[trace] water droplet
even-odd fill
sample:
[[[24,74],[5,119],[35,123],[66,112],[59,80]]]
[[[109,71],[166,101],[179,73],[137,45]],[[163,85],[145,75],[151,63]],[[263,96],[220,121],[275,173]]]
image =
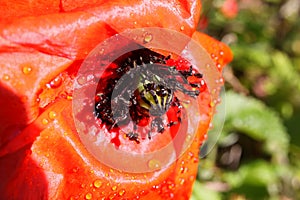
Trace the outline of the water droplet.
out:
[[[70,95],[67,95],[66,99],[68,100],[72,100],[74,98]]]
[[[50,82],[50,83],[46,85],[51,88],[53,88],[51,89],[58,88],[60,85],[61,87],[62,82],[62,78],[59,76],[58,76],[51,81]]]
[[[159,190],[160,188],[160,186],[158,185],[153,185],[152,188],[154,190]]]
[[[78,77],[77,81],[79,85],[82,85],[86,83],[86,81],[87,81],[85,76],[81,76],[79,77]]]
[[[221,51],[218,53],[222,56],[225,54],[223,53],[225,52]]]
[[[196,157],[193,158],[193,163],[198,163],[199,161],[200,160]]]
[[[94,172],[94,170],[90,170],[90,173],[93,174]]]
[[[150,43],[148,42],[152,41],[153,37],[152,34],[146,34],[144,38],[144,43]]]
[[[189,133],[186,137],[185,142],[189,142],[191,139],[192,137]]]
[[[182,25],[180,28],[181,31],[184,31],[185,27]]]
[[[115,198],[117,194],[113,193],[114,194],[109,195],[109,199],[114,199]]]
[[[23,66],[22,72],[26,75],[30,74],[30,73],[32,70],[33,69],[29,66],[25,66],[24,68]]]
[[[173,183],[169,183],[168,188],[171,190],[175,188],[175,184]]]
[[[49,121],[48,120],[44,118],[43,120],[42,118],[42,124],[47,125]]]
[[[170,192],[172,193],[169,193],[170,200],[171,199],[175,198],[174,197],[174,193]]]
[[[186,167],[181,167],[180,170],[181,173],[186,173],[188,170],[188,168]]]
[[[3,80],[8,81],[10,78],[10,76],[6,74],[3,75]]]
[[[92,199],[92,194],[90,193],[88,193],[85,195],[85,199],[89,200]]]
[[[124,195],[126,191],[123,189],[122,188],[119,192],[119,196],[123,196]]]
[[[93,184],[96,188],[100,188],[102,185],[102,181],[98,179],[99,180],[95,180]]]
[[[114,192],[117,188],[117,186],[112,186],[111,188]]]
[[[179,184],[182,185],[185,183],[185,179],[181,178],[179,178]]]
[[[148,167],[151,169],[157,169],[161,167],[161,162],[159,160],[153,159],[148,162]]]
[[[51,119],[55,119],[57,115],[54,111],[50,111],[48,114],[49,118]]]
[[[194,156],[193,152],[188,152],[188,159],[190,159],[194,157]]]
[[[223,84],[224,83],[224,79],[221,77],[219,80],[219,82]]]

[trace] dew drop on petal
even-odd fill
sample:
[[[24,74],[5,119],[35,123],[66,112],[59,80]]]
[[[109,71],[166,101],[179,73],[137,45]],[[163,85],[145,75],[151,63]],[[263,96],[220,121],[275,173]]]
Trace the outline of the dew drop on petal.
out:
[[[50,82],[49,84],[50,88],[54,89],[55,88],[59,88],[57,87],[61,86],[62,82],[62,78],[59,76],[58,76],[51,81]]]
[[[198,163],[199,162],[199,158],[195,157],[193,159],[193,163]]]
[[[152,41],[153,37],[152,34],[146,34],[144,38],[144,43],[150,43],[148,42]]]
[[[57,115],[56,112],[52,111],[51,110],[48,114],[49,118],[51,119],[55,119]]]
[[[95,186],[93,187],[100,188],[102,185],[102,181],[98,179],[96,180],[95,180],[93,184]]]
[[[114,192],[117,188],[117,186],[112,186],[111,188]]]
[[[161,165],[160,161],[155,159],[151,159],[148,163],[148,167],[151,169],[157,169],[161,167]]]
[[[182,185],[185,183],[185,179],[181,178],[179,178],[179,184]]]
[[[194,156],[193,152],[188,152],[188,159],[190,159],[194,157]]]
[[[148,193],[144,190],[143,190],[139,192],[139,195],[142,196],[146,195]]]
[[[175,184],[173,182],[169,182],[168,184],[168,188],[171,190],[175,188]]]
[[[74,98],[70,95],[67,95],[66,98],[68,100],[72,100]]]
[[[222,85],[224,83],[224,79],[221,77],[219,80],[219,81]]]
[[[124,195],[126,191],[123,189],[121,189],[118,194],[120,195],[118,196],[123,196]]]
[[[22,72],[26,75],[30,74],[30,73],[32,70],[32,68],[28,66],[24,66],[22,70]]]
[[[92,199],[92,194],[90,193],[88,193],[85,195],[85,199],[89,200]]]
[[[79,85],[84,85],[86,82],[87,81],[85,76],[82,76],[78,77],[77,81]]]
[[[182,25],[180,28],[181,31],[184,31],[185,27]]]
[[[113,193],[114,194],[109,195],[109,199],[115,199],[115,198],[117,194]]]
[[[181,167],[180,170],[181,173],[183,174],[187,172],[188,172],[188,168],[186,167]]]
[[[100,48],[102,49],[98,52],[101,54],[103,54],[105,50],[103,49],[105,48]]]
[[[44,118],[43,120],[42,118],[42,123],[43,125],[47,125],[49,121],[48,120]]]
[[[7,74],[4,74],[3,76],[3,80],[8,81],[10,78],[11,77]]]
[[[186,137],[185,142],[189,142],[191,139],[192,137],[189,133]]]

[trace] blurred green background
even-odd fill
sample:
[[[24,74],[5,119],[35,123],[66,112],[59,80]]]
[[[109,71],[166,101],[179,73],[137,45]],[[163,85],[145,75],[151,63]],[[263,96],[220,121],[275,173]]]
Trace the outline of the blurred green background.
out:
[[[300,199],[300,51],[300,0],[202,0],[203,6],[203,11],[198,29],[228,44],[234,53],[234,60],[224,69],[225,87],[226,91],[223,100],[226,111],[224,127],[215,147],[209,152],[204,152],[205,156],[200,161],[197,181],[194,186],[192,200],[216,200],[223,199],[236,200],[253,199],[258,200],[262,199],[281,200]],[[213,127],[221,126],[223,124],[217,120]],[[215,133],[210,132],[213,138]]]

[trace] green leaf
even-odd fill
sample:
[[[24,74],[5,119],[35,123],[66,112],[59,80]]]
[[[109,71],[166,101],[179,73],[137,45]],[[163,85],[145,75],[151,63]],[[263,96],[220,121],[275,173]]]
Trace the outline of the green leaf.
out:
[[[226,118],[224,128],[224,132],[238,131],[239,132],[245,134],[254,139],[265,143],[265,147],[268,152],[275,156],[279,156],[287,153],[289,145],[289,136],[286,131],[283,125],[281,120],[275,112],[266,106],[259,100],[229,91],[226,94],[225,100],[226,110]]]
[[[212,189],[205,188],[205,185],[200,183],[199,181],[196,181],[194,185],[193,191],[192,195],[191,200],[207,200],[211,199],[216,200],[221,200],[221,195],[216,191],[210,190]]]
[[[257,160],[257,161],[252,162],[242,166],[239,170],[238,172],[233,172],[225,173],[223,177],[226,181],[228,183],[233,187],[239,187],[243,184],[255,186],[260,186],[264,187],[277,182],[278,181],[278,177],[276,167],[271,164],[267,162],[261,160]]]
[[[275,51],[273,54],[272,58],[273,68],[272,66],[273,77],[278,77],[278,74],[284,84],[288,84],[291,88],[295,88],[299,91],[296,92],[299,92],[300,90],[300,77],[296,69],[288,56],[288,55],[283,52],[279,51]]]

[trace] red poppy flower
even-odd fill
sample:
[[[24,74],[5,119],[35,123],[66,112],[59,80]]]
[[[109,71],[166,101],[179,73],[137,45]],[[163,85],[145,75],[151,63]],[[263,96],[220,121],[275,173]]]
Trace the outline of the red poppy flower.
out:
[[[0,25],[0,101],[1,108],[0,115],[0,197],[6,199],[134,199],[189,199],[197,170],[199,148],[209,127],[213,111],[211,92],[208,87],[201,87],[196,99],[201,113],[201,120],[191,120],[195,136],[186,150],[176,161],[162,168],[155,159],[148,162],[148,167],[153,168],[153,172],[135,173],[127,172],[107,166],[92,155],[80,137],[73,116],[72,100],[74,93],[73,87],[74,80],[86,82],[87,80],[78,78],[77,74],[80,67],[90,51],[100,43],[114,35],[129,29],[148,27],[160,27],[180,32],[191,38],[200,45],[204,47],[214,62],[221,76],[222,67],[232,59],[231,52],[227,46],[195,30],[198,21],[201,6],[199,1],[130,1],[118,0],[106,2],[102,1],[66,1],[28,1],[28,3],[11,1],[0,3],[1,12]],[[179,127],[175,124],[161,134],[148,140],[140,138],[140,143],[129,140],[128,136],[119,134],[117,143],[113,140],[114,145],[135,152],[150,151],[165,144],[172,139],[172,132]],[[166,65],[175,66],[177,70],[189,70],[190,63],[185,58],[177,57],[165,61]],[[170,106],[167,113],[169,122],[180,112],[185,112],[184,108],[178,112],[178,104],[174,106]],[[167,57],[167,53],[163,51],[158,51],[154,53]],[[189,80],[190,84],[196,76],[195,72]],[[148,123],[142,121],[150,117],[142,117],[139,123]],[[104,126],[98,126],[99,130],[105,130]],[[112,137],[111,133],[104,137]],[[88,97],[83,94],[83,99]],[[171,93],[170,97],[176,97]],[[186,123],[183,118],[182,124]]]

